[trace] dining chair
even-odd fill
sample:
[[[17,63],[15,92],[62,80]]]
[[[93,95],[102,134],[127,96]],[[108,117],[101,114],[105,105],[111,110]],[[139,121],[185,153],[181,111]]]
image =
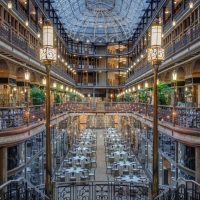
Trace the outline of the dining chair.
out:
[[[90,181],[92,177],[94,181],[95,179],[95,170],[91,170],[88,175],[89,175],[89,179]]]
[[[83,171],[81,176],[80,179],[82,181],[86,182],[89,178],[90,177],[86,174],[87,173]]]
[[[96,169],[97,165],[96,159],[92,159],[91,161],[92,167],[95,167]]]
[[[112,168],[111,172],[114,177],[120,176],[119,175],[119,169],[117,168]]]
[[[107,161],[106,164],[106,174],[111,174],[112,166],[110,164],[109,165]]]
[[[125,165],[123,169],[123,175],[129,175],[129,168]]]
[[[72,182],[76,182],[76,178],[74,173],[72,171],[70,178],[69,176],[69,181]]]

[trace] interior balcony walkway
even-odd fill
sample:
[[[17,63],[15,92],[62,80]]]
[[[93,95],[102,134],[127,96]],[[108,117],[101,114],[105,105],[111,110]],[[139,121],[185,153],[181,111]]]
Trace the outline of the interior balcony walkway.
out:
[[[68,115],[65,114],[75,115],[90,114],[94,115],[99,114],[108,115],[106,114],[121,115],[130,115],[149,125],[152,125],[153,109],[153,105],[148,104],[120,102],[116,103],[96,102],[98,103],[88,102],[84,103],[80,102],[69,102],[61,104],[56,104],[52,105],[51,110],[51,119],[53,120],[59,117],[61,120]],[[200,108],[194,107],[183,107],[163,106],[159,106],[158,111],[159,128],[164,128],[165,130],[169,130],[167,134],[172,135],[179,140],[184,140],[189,141],[194,144],[198,145],[199,143],[200,119]],[[35,126],[39,126],[40,123],[44,130],[45,112],[45,105],[39,105],[41,106],[19,107],[4,107],[0,108],[0,142],[7,141],[8,136],[13,132],[13,127],[16,131],[20,130],[22,134],[22,127],[23,129],[23,133],[27,132],[27,128],[31,129]]]

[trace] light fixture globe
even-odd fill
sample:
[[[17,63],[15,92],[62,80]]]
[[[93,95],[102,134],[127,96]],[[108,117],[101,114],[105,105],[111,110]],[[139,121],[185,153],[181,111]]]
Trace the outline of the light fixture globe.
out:
[[[175,69],[172,74],[172,80],[175,81],[177,80],[177,73]]]
[[[164,59],[165,58],[164,54],[164,50],[161,46],[162,42],[162,29],[161,25],[153,25],[151,28],[151,45],[149,49],[148,50],[148,63],[149,61],[152,65],[156,65],[161,64],[161,63]]]
[[[47,23],[46,21],[43,27],[43,47],[44,48],[40,49],[40,60],[45,64],[49,64],[56,61],[57,55],[56,49],[54,48],[53,43],[54,43],[53,36],[53,27],[50,22],[51,21],[47,21]]]
[[[24,74],[24,77],[25,81],[29,81],[30,79],[30,73],[27,69]]]
[[[8,9],[12,9],[13,6],[12,1],[8,1],[8,5],[7,3]]]
[[[42,80],[42,85],[44,85],[45,87],[46,83],[46,79],[45,76]]]

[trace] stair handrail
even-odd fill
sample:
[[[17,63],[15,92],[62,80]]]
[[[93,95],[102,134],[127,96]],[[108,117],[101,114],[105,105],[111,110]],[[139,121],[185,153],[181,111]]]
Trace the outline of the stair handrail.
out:
[[[158,196],[153,199],[155,200],[159,200],[160,198],[161,197],[165,195],[163,194],[166,194],[170,192],[171,194],[173,190],[174,192],[178,190],[179,188],[179,187],[188,185],[186,184],[188,183],[192,183],[198,186],[199,187],[200,187],[200,183],[197,182],[193,180],[187,180],[181,177],[177,179],[175,183],[175,186],[170,186],[165,190],[161,192]]]
[[[1,185],[0,186],[0,191],[2,190],[7,186],[13,183],[17,183],[22,182],[26,183],[28,187],[35,190],[40,196],[46,200],[50,200],[48,199],[50,198],[43,193],[35,186],[27,180],[21,177],[19,178],[14,180],[10,180]]]

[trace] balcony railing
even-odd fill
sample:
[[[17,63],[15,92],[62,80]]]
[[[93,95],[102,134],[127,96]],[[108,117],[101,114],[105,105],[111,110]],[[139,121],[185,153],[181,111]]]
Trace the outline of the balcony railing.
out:
[[[176,40],[175,40],[169,45],[165,48],[165,52],[166,58],[168,58],[173,54],[174,54],[178,52],[184,48],[188,47],[190,44],[196,41],[200,38],[200,26],[198,23],[198,25],[191,27],[191,29],[186,32],[183,36]]]
[[[158,106],[158,120],[161,122],[165,122],[175,125],[173,126],[177,126],[189,128],[200,128],[200,108],[192,107],[177,107],[173,108],[173,106]],[[137,113],[143,115],[147,117],[153,117],[153,105],[141,103],[113,103],[111,107],[111,104],[107,105],[106,110],[106,111],[121,112],[132,112]]]
[[[151,70],[152,68],[150,64],[146,64],[148,65],[145,65],[139,69],[135,71],[133,75],[132,75],[127,79],[126,83],[128,83],[134,80],[143,75],[147,72]]]
[[[138,114],[144,116],[148,118],[153,118],[153,105],[146,104],[140,103],[107,103],[101,102],[101,110],[97,109],[98,107],[99,109],[98,102],[96,106],[91,103],[71,102],[60,104],[55,104],[51,106],[51,117],[60,114],[67,112],[81,113],[94,112],[102,112],[125,113],[133,113]],[[0,129],[1,131],[6,129],[11,128],[22,126],[35,123],[41,121],[45,119],[45,105],[39,106],[30,106],[29,108],[25,107],[0,107]],[[158,106],[158,120],[162,123],[166,123],[176,126],[189,128],[193,128],[200,129],[200,108],[178,107],[173,108],[172,106]]]
[[[75,84],[75,80],[68,74],[63,70],[58,67],[59,66],[53,65],[51,67],[52,71],[59,75],[67,80],[68,80],[72,83]]]
[[[113,182],[91,182],[87,183],[75,183],[77,184],[69,183],[56,183],[56,195],[55,199],[57,200],[62,199],[68,199],[73,200],[82,199],[93,200],[97,199],[102,200],[106,199],[107,200],[125,200],[144,199],[148,199],[148,188],[151,188],[145,185],[139,184],[133,184]]]
[[[68,52],[74,55],[87,56],[96,56],[94,57],[105,56],[112,57],[128,55],[132,53],[134,49],[132,47],[124,49],[124,50],[117,49],[117,50],[112,52],[105,48],[104,51],[98,51],[94,48],[92,48],[85,50],[83,47],[81,50],[81,47],[75,46],[76,44],[74,46],[68,45]]]
[[[39,56],[38,52],[40,52],[36,49],[33,49],[31,48],[26,40],[18,35],[14,32],[10,31],[10,27],[8,25],[4,24],[3,23],[0,27],[0,38],[5,41],[8,42],[9,42],[13,45],[15,45],[15,47],[19,48],[27,54],[28,54],[36,59],[38,58],[39,60]]]
[[[9,128],[13,128],[32,124],[38,122],[39,122],[45,119],[45,105],[41,105],[39,106],[31,106],[27,108],[28,107],[1,107],[0,110],[0,131],[2,131]],[[51,106],[51,117],[52,117],[59,114],[65,113],[69,111],[71,112],[86,111],[86,112],[90,110],[90,108],[87,104],[81,103],[65,103],[63,104],[55,104]]]
[[[73,66],[77,68],[76,69],[80,71],[82,70],[86,70],[90,71],[91,69],[91,71],[98,70],[108,70],[113,71],[126,70],[128,69],[128,65],[123,65],[116,67],[117,66],[105,65],[107,64],[103,65],[95,65],[81,64],[83,65],[79,64],[77,65]]]
[[[200,200],[200,184],[197,183],[197,182],[190,180],[178,179],[177,182],[177,186],[174,188],[170,188],[159,194],[154,200],[169,200],[171,199],[176,200],[180,199],[189,200],[189,199],[194,200]]]
[[[32,57],[33,58],[39,61],[39,49],[37,48],[32,48],[29,44],[24,38],[19,35],[18,35],[14,32],[10,31],[10,27],[8,25],[4,24],[3,24],[1,25],[0,26],[0,39],[5,40],[3,41],[8,42],[21,50],[25,53]],[[61,67],[55,65],[53,66],[52,67],[52,71],[53,71],[57,74],[68,80],[72,83],[75,84],[75,82],[73,78],[66,72],[59,68]]]

